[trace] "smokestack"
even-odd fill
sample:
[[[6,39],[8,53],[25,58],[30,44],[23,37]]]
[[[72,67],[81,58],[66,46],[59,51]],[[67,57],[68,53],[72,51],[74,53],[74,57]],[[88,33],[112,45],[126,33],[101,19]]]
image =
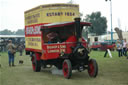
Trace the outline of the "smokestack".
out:
[[[81,30],[80,21],[82,19],[78,18],[75,18],[75,30],[76,32],[77,42],[81,42],[83,40],[81,39],[82,35],[81,36],[82,32],[81,34],[82,31]]]

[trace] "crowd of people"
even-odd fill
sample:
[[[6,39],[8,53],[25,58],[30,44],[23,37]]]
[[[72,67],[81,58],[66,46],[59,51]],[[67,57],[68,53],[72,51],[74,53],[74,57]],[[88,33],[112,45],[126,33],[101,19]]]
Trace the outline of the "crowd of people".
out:
[[[127,43],[126,39],[122,40],[117,40],[117,45],[116,45],[118,53],[119,58],[120,57],[125,56],[127,57],[128,44],[128,41]]]

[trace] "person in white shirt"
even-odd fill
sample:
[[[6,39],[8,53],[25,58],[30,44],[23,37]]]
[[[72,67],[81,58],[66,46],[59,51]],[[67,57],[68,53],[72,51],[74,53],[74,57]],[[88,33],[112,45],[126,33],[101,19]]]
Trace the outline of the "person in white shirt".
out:
[[[126,40],[127,39],[124,39],[123,44],[123,55],[126,56],[127,56],[127,44],[128,44]]]
[[[122,46],[121,41],[118,40],[117,42],[117,46],[115,47],[117,47],[118,55],[120,58],[122,55]]]

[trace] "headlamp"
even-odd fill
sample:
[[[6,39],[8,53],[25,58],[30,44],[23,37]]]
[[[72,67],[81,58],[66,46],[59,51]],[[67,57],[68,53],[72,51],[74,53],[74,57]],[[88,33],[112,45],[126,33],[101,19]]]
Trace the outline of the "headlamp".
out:
[[[84,48],[79,48],[77,51],[78,53],[83,54]]]

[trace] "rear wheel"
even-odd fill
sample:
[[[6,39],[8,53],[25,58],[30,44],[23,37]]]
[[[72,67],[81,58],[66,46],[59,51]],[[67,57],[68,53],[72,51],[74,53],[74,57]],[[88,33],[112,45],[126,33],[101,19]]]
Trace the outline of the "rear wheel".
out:
[[[65,78],[69,79],[71,77],[72,73],[72,67],[71,63],[69,59],[67,59],[63,61],[63,67],[62,65],[63,70],[63,74]]]
[[[88,72],[90,77],[96,77],[98,73],[98,67],[97,63],[95,59],[90,59],[88,65]]]
[[[39,59],[39,56],[38,56],[34,54],[32,57],[32,63],[33,71],[38,72],[40,72],[41,68],[41,63]]]

